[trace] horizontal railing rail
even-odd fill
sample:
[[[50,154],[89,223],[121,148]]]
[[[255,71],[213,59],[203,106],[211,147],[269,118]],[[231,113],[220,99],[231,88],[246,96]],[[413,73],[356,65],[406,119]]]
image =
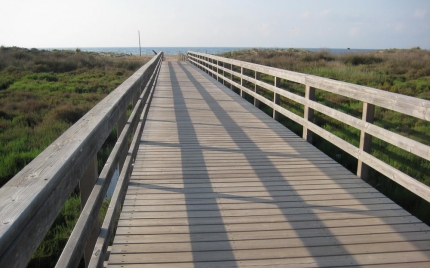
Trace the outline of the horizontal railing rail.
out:
[[[91,259],[100,260],[100,266],[104,260],[107,251],[107,247],[113,228],[113,223],[116,218],[120,205],[122,205],[122,199],[128,184],[128,180],[131,170],[131,166],[138,148],[138,143],[135,139],[140,139],[140,135],[143,129],[159,69],[161,62],[159,60],[157,66],[136,104],[113,149],[94,187],[69,239],[57,264],[56,267],[77,267],[82,256],[83,250],[91,230],[96,221],[108,187],[114,172],[120,161],[121,154],[126,148],[130,135],[134,133],[132,142],[128,152],[112,197],[101,230],[97,230],[98,238],[95,248],[91,252],[95,251],[95,255],[91,254]],[[87,261],[91,260],[88,255]],[[102,247],[98,246],[101,242]]]
[[[108,217],[117,217],[110,211],[113,206],[116,213],[122,201],[121,197],[126,189],[132,161],[137,149],[137,138],[142,130],[156,80],[157,74],[164,54],[160,52],[100,102],[49,146],[0,189],[0,267],[25,267],[57,216],[62,207],[77,185],[80,184],[81,200],[85,200],[85,205],[75,228],[56,267],[77,267],[84,251],[90,254],[85,258],[88,265],[94,246],[94,242],[101,233],[105,234],[106,224],[99,228],[97,219],[110,182],[116,168],[120,166],[120,175],[105,221],[115,221]],[[97,176],[97,153],[115,126],[118,126],[119,138],[101,173]],[[129,104],[135,108],[127,122],[126,114]],[[137,127],[130,150],[127,145],[128,139]],[[96,238],[88,250],[91,233]],[[100,257],[106,254],[98,250]],[[110,224],[107,228],[113,229]],[[105,236],[109,239],[109,234]]]
[[[153,74],[153,83],[146,88],[142,95],[150,94],[147,98],[143,97],[139,105],[143,110],[143,112],[137,113],[133,113],[130,118],[140,115],[137,127],[132,129],[136,129],[129,149],[120,175],[105,217],[96,243],[90,260],[89,267],[103,267],[103,262],[106,258],[108,246],[114,229],[115,221],[118,217],[118,213],[123,204],[130,177],[132,170],[132,165],[134,162],[139,147],[141,136],[146,120],[158,76],[159,70],[161,66],[161,60],[157,67],[158,71]],[[109,168],[109,164],[106,164],[105,169]],[[127,138],[123,140],[127,143]],[[130,123],[134,118],[129,120]]]
[[[430,187],[422,183],[370,154],[371,136],[376,137],[404,150],[430,161],[430,147],[424,144],[385,129],[373,124],[373,115],[375,106],[381,107],[424,120],[430,121],[430,101],[389,92],[377,89],[334,80],[241,61],[217,56],[189,51],[187,55],[189,61],[217,79],[227,83],[239,89],[242,97],[246,93],[254,98],[254,103],[257,107],[260,101],[273,109],[273,118],[278,119],[279,113],[304,127],[302,137],[311,143],[313,132],[357,159],[358,163],[357,175],[366,181],[369,166],[424,199],[430,202]],[[311,122],[314,110],[345,123],[361,131],[359,148]],[[363,110],[362,119],[359,119],[315,101],[315,88],[363,102]],[[299,116],[279,105],[280,95],[304,106],[304,117]],[[280,78],[304,85],[305,98],[280,88]],[[274,93],[273,101],[268,99],[258,93],[258,86]],[[272,85],[258,79],[261,73],[275,77]],[[243,85],[245,81],[255,85],[255,89],[251,90]],[[244,74],[244,70],[254,71],[254,78]],[[235,71],[233,66],[240,68],[240,72]],[[240,83],[234,81],[233,77],[240,79]]]

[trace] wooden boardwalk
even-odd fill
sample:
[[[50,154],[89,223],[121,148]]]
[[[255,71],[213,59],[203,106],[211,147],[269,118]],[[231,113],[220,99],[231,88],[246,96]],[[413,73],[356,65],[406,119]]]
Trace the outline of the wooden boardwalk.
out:
[[[186,62],[164,62],[161,71],[142,138],[109,260],[109,267],[328,267],[334,266],[385,267],[430,267],[430,228],[305,141],[200,70]]]

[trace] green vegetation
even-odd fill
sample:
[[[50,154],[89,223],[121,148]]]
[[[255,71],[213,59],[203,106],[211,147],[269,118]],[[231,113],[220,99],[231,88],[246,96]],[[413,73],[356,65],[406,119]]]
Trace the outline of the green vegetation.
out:
[[[27,267],[55,267],[58,258],[61,254],[63,249],[66,244],[71,233],[79,217],[81,208],[80,197],[78,194],[73,194],[67,201],[44,239],[34,254]],[[105,199],[102,205],[99,217],[99,221],[102,222],[107,211],[110,200]],[[82,259],[79,267],[84,267],[84,261]]]
[[[97,103],[113,90],[141,66],[148,61],[151,57],[140,57],[117,54],[82,52],[78,49],[74,51],[63,51],[58,50],[50,51],[12,47],[0,47],[0,187],[3,185]],[[57,260],[80,214],[80,205],[79,188],[68,200],[30,262],[28,267],[53,267]],[[98,154],[100,172],[116,140],[116,129],[114,129]],[[101,215],[102,217],[108,205],[105,201]]]
[[[326,51],[312,52],[297,49],[275,50],[270,49],[264,50],[253,49],[224,53],[219,56],[300,72],[371,87],[424,99],[430,100],[430,51],[414,48],[406,50],[391,49],[365,53],[332,54]],[[373,137],[371,154],[405,173],[430,186],[430,162]],[[378,107],[375,112],[375,124],[389,130],[430,146],[430,122]],[[430,204],[410,192],[374,170],[371,170],[369,183],[426,223],[430,225]],[[359,145],[360,131],[346,124],[319,113],[315,111],[314,123],[356,146]],[[316,89],[316,101],[361,119],[362,102]],[[357,160],[320,137],[314,135],[313,145],[321,150],[350,170],[355,174],[357,166]],[[280,87],[293,93],[304,96],[305,90],[303,85],[281,79]],[[288,99],[281,97],[280,105],[298,115],[303,116],[303,105]],[[281,115],[279,121],[298,135],[302,136],[302,127],[298,124]],[[260,79],[270,84],[274,84],[274,77],[263,74]],[[273,93],[267,90],[261,89],[260,94],[273,101]],[[262,103],[260,108],[271,116],[273,110]],[[254,71],[245,70],[245,75],[254,76]],[[255,85],[245,85],[251,89]],[[248,101],[253,101],[252,97],[248,96]]]
[[[67,51],[43,51],[34,49],[8,48],[2,47],[0,51],[0,140],[2,145],[0,149],[0,186],[4,185],[12,177],[69,127],[149,59],[130,56],[116,57],[109,54],[102,54]]]

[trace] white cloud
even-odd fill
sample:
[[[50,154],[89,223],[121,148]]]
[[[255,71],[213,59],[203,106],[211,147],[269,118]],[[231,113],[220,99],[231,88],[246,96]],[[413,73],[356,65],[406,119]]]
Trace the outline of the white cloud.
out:
[[[413,17],[421,19],[425,17],[427,13],[427,10],[423,9],[416,9],[413,15]]]

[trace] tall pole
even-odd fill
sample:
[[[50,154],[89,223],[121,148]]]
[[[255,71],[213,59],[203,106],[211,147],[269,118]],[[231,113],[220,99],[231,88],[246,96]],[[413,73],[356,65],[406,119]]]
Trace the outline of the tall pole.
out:
[[[140,31],[138,31],[139,41],[140,57],[141,55],[141,48],[140,35]]]

